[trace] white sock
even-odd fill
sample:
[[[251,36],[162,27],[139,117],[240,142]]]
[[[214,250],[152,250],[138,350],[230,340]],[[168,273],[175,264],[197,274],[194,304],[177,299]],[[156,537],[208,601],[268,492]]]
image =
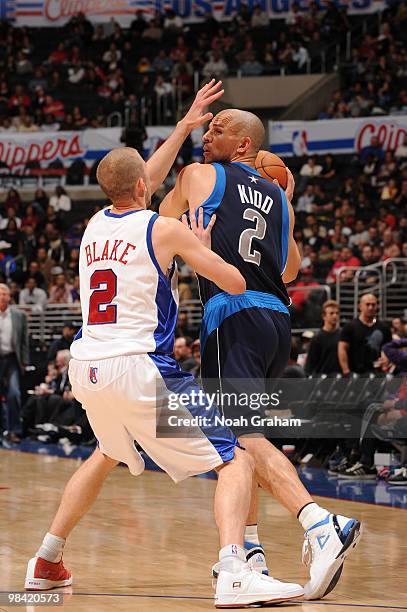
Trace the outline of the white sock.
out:
[[[241,571],[246,564],[246,554],[245,549],[238,545],[233,544],[225,546],[219,552],[220,569],[233,573]]]
[[[329,512],[314,502],[313,502],[306,505],[299,513],[297,517],[303,528],[305,532],[311,527],[317,523],[325,519]]]
[[[37,557],[40,557],[48,561],[56,563],[61,560],[66,540],[57,536],[52,535],[51,533],[47,533],[44,538],[42,543],[39,549],[36,554]]]
[[[257,524],[253,524],[255,525],[247,525],[245,529],[244,540],[245,548],[251,548],[255,546],[259,546],[260,545],[257,528],[258,528]],[[247,544],[247,543],[251,545],[250,547],[245,545]]]

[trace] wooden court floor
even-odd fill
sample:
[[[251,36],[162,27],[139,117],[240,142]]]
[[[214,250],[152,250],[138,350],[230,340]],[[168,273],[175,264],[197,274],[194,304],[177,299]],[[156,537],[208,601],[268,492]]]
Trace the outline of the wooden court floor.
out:
[[[72,534],[65,552],[66,565],[73,571],[75,584],[65,596],[64,608],[74,612],[181,611],[193,612],[213,609],[210,568],[217,554],[217,538],[211,508],[215,481],[194,477],[176,487],[164,473],[147,472],[137,478],[132,477],[125,468],[116,468],[107,481],[96,504]],[[362,519],[365,525],[364,538],[352,557],[347,561],[342,579],[335,590],[323,601],[280,605],[276,609],[310,612],[327,612],[375,610],[407,610],[407,511],[399,509],[346,501],[315,498],[329,509]],[[22,590],[27,560],[34,554],[49,525],[65,483],[78,464],[75,460],[0,450],[0,591]],[[273,575],[277,578],[304,583],[307,575],[301,561],[302,532],[296,520],[267,495],[262,492],[261,515],[261,539],[266,548]],[[41,608],[33,606],[23,606],[27,612],[42,610],[58,611],[60,607]],[[18,609],[1,605],[0,610],[12,611]]]

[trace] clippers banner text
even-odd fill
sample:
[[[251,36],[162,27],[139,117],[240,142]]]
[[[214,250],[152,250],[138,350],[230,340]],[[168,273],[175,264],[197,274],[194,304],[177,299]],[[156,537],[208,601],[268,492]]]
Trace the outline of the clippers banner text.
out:
[[[395,116],[367,117],[351,119],[304,121],[269,122],[269,147],[271,151],[280,156],[296,156],[331,153],[346,154],[357,153],[364,147],[369,145],[372,137],[377,137],[384,150],[395,150],[398,146],[402,145],[407,134],[407,115]]]
[[[0,160],[13,172],[20,172],[28,163],[37,162],[44,167],[57,160],[61,161],[65,167],[74,161],[80,159],[91,165],[112,149],[125,145],[121,142],[122,128],[102,128],[79,131],[43,132],[24,133],[12,132],[0,132]],[[146,128],[148,138],[144,141],[144,155],[146,159],[166,140],[174,128],[170,126],[157,126]],[[194,146],[194,155],[200,155],[201,149],[202,128],[194,130],[191,134]]]

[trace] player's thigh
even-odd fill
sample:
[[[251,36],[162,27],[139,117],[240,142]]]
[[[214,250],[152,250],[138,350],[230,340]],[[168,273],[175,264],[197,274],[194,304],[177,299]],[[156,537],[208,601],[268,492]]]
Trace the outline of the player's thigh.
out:
[[[220,414],[215,406],[206,400],[192,375],[182,371],[171,357],[150,355],[151,363],[156,370],[158,379],[163,385],[159,384],[160,391],[157,406],[152,409],[145,403],[138,403],[129,417],[127,424],[128,428],[135,436],[148,455],[177,482],[193,475],[209,471],[233,458],[237,441],[232,432],[223,425]],[[161,395],[165,386],[166,396]],[[182,402],[177,400],[182,394]]]
[[[132,384],[129,370],[130,360],[126,357],[113,359],[99,360],[88,362],[71,361],[69,373],[74,395],[86,411],[88,420],[97,439],[100,450],[109,457],[126,464],[133,475],[139,475],[144,469],[144,462],[134,445],[134,438],[126,426],[127,415],[132,409],[132,403],[124,389],[128,389]],[[120,385],[116,384],[119,379]]]
[[[267,379],[271,381],[281,376],[288,362],[291,350],[291,321],[288,315],[275,311],[268,311],[268,317],[272,320],[275,331],[275,340],[277,349],[269,360],[267,372]]]
[[[265,378],[271,361],[273,360],[278,350],[278,336],[273,319],[270,315],[269,309],[253,307],[234,314],[223,321],[219,328],[213,331],[208,338],[202,353],[202,377],[206,379],[219,377],[226,378]]]
[[[206,391],[214,393],[218,390],[221,394],[220,409],[237,436],[251,434],[262,435],[264,428],[262,420],[265,416],[265,410],[268,406],[266,378],[270,362],[274,359],[278,349],[278,337],[273,321],[269,316],[269,310],[258,308],[251,308],[239,312],[224,320],[219,328],[210,335],[204,348],[202,356],[202,379]]]

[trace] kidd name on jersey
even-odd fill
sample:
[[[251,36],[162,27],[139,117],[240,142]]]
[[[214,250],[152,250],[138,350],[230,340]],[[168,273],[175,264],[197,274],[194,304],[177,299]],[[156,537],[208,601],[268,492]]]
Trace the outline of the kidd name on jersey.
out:
[[[90,266],[92,263],[106,260],[107,261],[116,261],[125,265],[129,262],[127,258],[131,249],[134,251],[137,247],[130,243],[120,240],[115,239],[114,242],[108,239],[101,243],[94,241],[90,244],[85,245],[84,249],[86,256],[87,266]]]
[[[268,214],[273,206],[273,199],[269,195],[265,195],[259,191],[251,188],[252,187],[242,184],[238,184],[237,186],[240,199],[242,204],[250,204],[255,206],[253,207],[260,209],[263,213]]]

